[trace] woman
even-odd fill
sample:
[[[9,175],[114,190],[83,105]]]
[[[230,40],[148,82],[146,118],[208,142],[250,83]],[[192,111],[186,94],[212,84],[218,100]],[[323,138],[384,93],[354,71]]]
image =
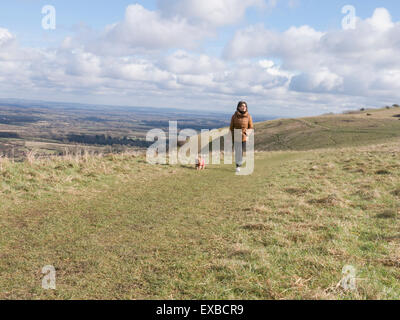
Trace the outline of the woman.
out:
[[[232,138],[234,142],[234,129],[242,129],[242,151],[237,147],[235,148],[235,152],[236,172],[240,172],[240,168],[242,165],[243,152],[246,152],[246,144],[248,136],[247,129],[254,129],[253,122],[252,118],[248,112],[248,107],[246,102],[240,101],[238,104],[237,109],[235,113],[232,117],[230,126],[230,130],[232,133]],[[240,148],[240,143],[239,146]]]

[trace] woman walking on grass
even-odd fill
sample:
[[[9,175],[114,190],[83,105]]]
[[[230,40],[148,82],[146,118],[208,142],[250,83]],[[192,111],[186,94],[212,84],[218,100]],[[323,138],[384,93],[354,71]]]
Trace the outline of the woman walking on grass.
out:
[[[242,129],[242,150],[240,150],[240,143],[235,149],[235,154],[236,172],[240,172],[240,168],[243,163],[243,153],[246,152],[246,144],[248,136],[247,129],[254,129],[253,122],[252,118],[248,112],[248,107],[246,102],[240,101],[238,104],[237,109],[231,120],[230,129],[232,136],[233,144],[234,142],[234,129]]]

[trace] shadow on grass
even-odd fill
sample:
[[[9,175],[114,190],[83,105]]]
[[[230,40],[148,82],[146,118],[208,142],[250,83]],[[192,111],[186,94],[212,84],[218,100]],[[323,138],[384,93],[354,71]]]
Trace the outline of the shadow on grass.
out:
[[[196,168],[192,165],[180,165],[180,169],[181,168],[192,170],[196,170]]]
[[[212,171],[219,171],[230,172],[230,173],[234,172],[235,169],[234,166],[228,165],[223,165],[221,166],[208,166],[203,170],[206,172],[211,170]],[[196,169],[194,165],[180,165],[180,169],[181,168],[189,170],[196,171]]]

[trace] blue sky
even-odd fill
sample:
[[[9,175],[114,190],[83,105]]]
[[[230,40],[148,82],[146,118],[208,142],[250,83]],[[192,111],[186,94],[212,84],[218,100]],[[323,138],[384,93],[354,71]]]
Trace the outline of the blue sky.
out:
[[[106,25],[122,20],[127,6],[134,3],[138,3],[150,10],[157,10],[157,1],[153,0],[136,1],[128,0],[67,0],[34,0],[3,0],[0,6],[0,25],[16,33],[20,38],[22,44],[38,46],[48,46],[49,38],[55,41],[61,41],[67,35],[73,33],[77,26],[84,24],[95,29],[101,29]],[[297,5],[290,8],[287,2],[278,2],[277,6],[272,10],[263,11],[258,8],[249,8],[245,18],[237,24],[240,25],[263,23],[266,27],[282,31],[292,26],[311,25],[319,30],[340,29],[343,16],[341,12],[342,7],[349,4],[354,5],[357,10],[357,16],[364,18],[370,17],[376,7],[385,7],[390,11],[395,21],[400,20],[400,2],[396,0],[360,0],[356,1],[338,0],[319,1],[315,0],[299,0]],[[54,6],[57,10],[57,31],[49,33],[41,28],[41,22],[42,16],[41,11],[42,7],[49,4]],[[237,26],[222,29],[220,34],[224,37],[229,37],[230,33],[235,30]]]
[[[394,0],[323,1],[307,0],[223,0],[218,8],[208,0],[91,1],[5,0],[0,5],[0,71],[1,97],[19,97],[94,103],[104,102],[111,104],[190,108],[218,108],[225,111],[240,98],[249,100],[257,113],[283,115],[290,114],[316,114],[328,111],[398,102],[398,87],[392,83],[398,80],[400,69],[397,62],[390,65],[388,58],[399,53],[400,3]],[[343,17],[341,10],[344,5],[354,5],[359,20],[356,30],[344,31],[341,24]],[[41,24],[42,17],[41,10],[44,5],[52,5],[56,8],[57,30],[43,30]],[[226,10],[226,15],[214,15],[216,9]],[[10,79],[14,67],[19,73]]]

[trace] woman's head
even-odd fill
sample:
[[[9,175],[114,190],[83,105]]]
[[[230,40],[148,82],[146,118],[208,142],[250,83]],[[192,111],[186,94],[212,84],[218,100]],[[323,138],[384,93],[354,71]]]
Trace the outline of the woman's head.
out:
[[[245,101],[241,101],[238,103],[237,110],[238,111],[243,114],[244,112],[245,114],[248,110],[247,103]]]

